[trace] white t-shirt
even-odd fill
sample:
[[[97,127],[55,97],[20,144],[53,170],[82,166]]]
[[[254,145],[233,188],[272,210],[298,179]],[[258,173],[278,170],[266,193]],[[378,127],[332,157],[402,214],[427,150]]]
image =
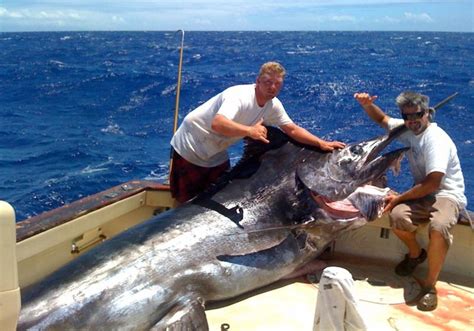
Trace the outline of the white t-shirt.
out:
[[[239,85],[231,87],[218,94],[194,110],[187,115],[171,140],[171,144],[178,154],[188,161],[199,166],[206,167],[213,167],[223,163],[228,159],[227,148],[231,145],[238,141],[241,137],[226,137],[212,130],[211,125],[212,121],[216,114],[220,114],[231,120],[244,125],[250,126],[256,124],[262,117],[265,125],[280,126],[292,123],[281,102],[276,97],[269,101],[262,107],[258,106],[255,94],[255,84],[250,84],[246,85]]]
[[[463,207],[468,203],[464,193],[465,189],[464,180],[455,144],[446,132],[435,123],[430,123],[426,130],[417,136],[410,130],[404,133],[398,138],[402,143],[410,148],[407,155],[415,184],[419,183],[429,174],[433,172],[440,172],[444,174],[439,190],[435,194],[453,199]],[[398,119],[390,118],[388,124],[389,130],[405,123],[402,119]]]

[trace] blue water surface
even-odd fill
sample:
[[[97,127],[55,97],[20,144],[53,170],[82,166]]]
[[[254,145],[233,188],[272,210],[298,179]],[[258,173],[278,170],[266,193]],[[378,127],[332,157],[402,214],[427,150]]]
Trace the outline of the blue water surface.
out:
[[[39,33],[0,33],[0,198],[14,205],[18,221],[133,179],[164,181],[167,177],[181,35],[173,32],[43,32]],[[191,110],[225,88],[235,84],[254,82],[261,63],[271,60],[280,61],[286,68],[288,73],[280,98],[294,121],[325,139],[336,139],[350,143],[382,134],[383,130],[371,122],[352,97],[356,91],[366,91],[379,96],[378,104],[391,116],[398,115],[394,99],[403,90],[412,89],[431,96],[432,104],[457,91],[460,95],[439,111],[435,119],[450,135],[457,146],[466,182],[466,193],[471,209],[474,204],[474,113],[472,107],[474,99],[474,39],[471,33],[372,32],[186,32],[185,37],[180,105],[180,120]],[[390,186],[400,191],[411,186],[411,178],[404,163],[401,176],[388,178]],[[231,149],[232,162],[238,159],[241,148],[239,144]]]

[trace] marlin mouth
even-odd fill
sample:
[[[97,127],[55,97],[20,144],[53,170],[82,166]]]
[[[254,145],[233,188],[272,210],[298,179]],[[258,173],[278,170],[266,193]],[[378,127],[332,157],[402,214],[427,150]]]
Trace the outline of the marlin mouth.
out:
[[[372,221],[382,216],[383,208],[385,204],[385,196],[389,193],[390,189],[388,188],[382,188],[371,185],[365,185],[358,188],[346,198],[338,201],[333,201],[324,196],[311,192],[311,196],[318,206],[325,211],[327,215],[336,220],[342,220],[349,221],[364,217],[369,221]]]
[[[358,217],[361,215],[359,210],[353,205],[349,199],[345,199],[338,201],[333,201],[324,196],[316,194],[315,192],[311,192],[311,196],[315,202],[333,218],[338,219],[350,219]]]

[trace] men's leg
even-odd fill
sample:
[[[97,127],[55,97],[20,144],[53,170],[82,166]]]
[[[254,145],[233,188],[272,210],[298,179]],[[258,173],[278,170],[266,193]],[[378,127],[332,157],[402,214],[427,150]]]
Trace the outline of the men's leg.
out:
[[[449,246],[445,238],[441,232],[434,230],[430,230],[430,241],[428,249],[428,273],[426,279],[417,279],[421,287],[421,291],[418,297],[417,308],[422,311],[431,311],[437,308],[438,299],[437,298],[436,284],[446,256]]]
[[[389,215],[390,224],[393,231],[402,241],[406,244],[410,251],[413,250],[413,253],[420,253],[416,251],[421,249],[416,241],[416,231],[418,227],[418,222],[414,224],[413,219],[419,219],[421,215],[417,206],[412,203],[400,203],[393,208]],[[427,222],[429,218],[425,215],[426,221]]]
[[[421,296],[417,303],[417,308],[422,311],[431,311],[437,308],[437,296],[436,285],[447,254],[448,249],[453,240],[452,230],[456,223],[459,215],[459,207],[456,202],[444,197],[437,197],[431,204],[429,210],[430,230],[429,228],[430,240],[428,250],[428,270],[427,277],[423,280],[418,280],[422,289],[420,293]]]
[[[421,285],[424,287],[433,287],[435,286],[446,257],[448,249],[448,245],[445,239],[439,231],[433,230],[430,233],[430,240],[428,248],[428,274],[425,280],[421,281]]]
[[[421,248],[416,239],[416,235],[417,225],[414,224],[420,224],[420,219],[427,223],[428,219],[428,215],[426,215],[420,207],[418,203],[402,203],[394,207],[389,216],[393,233],[407,246],[409,252],[406,254],[404,259],[396,266],[395,271],[396,274],[402,276],[407,276],[412,274],[416,267],[426,259],[426,251]]]
[[[170,173],[170,188],[173,199],[174,197],[180,204],[187,201],[195,196],[203,190],[203,186],[202,179],[208,168],[201,167],[193,164],[183,158],[175,151],[173,151],[172,167]]]
[[[220,165],[208,168],[195,165],[181,157],[176,151],[173,151],[173,165],[170,174],[170,187],[172,195],[179,203],[183,203],[193,198],[204,191],[222,175],[230,166],[229,159]]]
[[[207,181],[209,184],[216,183],[223,174],[229,169],[230,169],[230,161],[228,160],[223,163],[215,167],[209,169],[207,173]]]
[[[459,216],[459,207],[455,202],[447,198],[442,197],[438,197],[432,206],[432,210],[430,217],[430,240],[428,250],[428,274],[426,279],[421,282],[423,286],[430,287],[434,287],[437,281],[446,257],[449,247],[453,242],[452,230],[456,223]]]
[[[411,232],[400,230],[396,228],[392,228],[393,233],[406,245],[409,251],[409,254],[408,252],[410,258],[415,258],[419,257],[421,252],[421,248],[418,243],[416,239],[416,230],[415,232]]]
[[[416,305],[419,310],[424,311],[431,311],[437,308],[438,299],[437,298],[436,284],[446,256],[449,247],[447,242],[443,235],[439,231],[431,230],[430,233],[430,240],[428,248],[428,273],[426,279],[416,279],[422,289],[416,299]]]

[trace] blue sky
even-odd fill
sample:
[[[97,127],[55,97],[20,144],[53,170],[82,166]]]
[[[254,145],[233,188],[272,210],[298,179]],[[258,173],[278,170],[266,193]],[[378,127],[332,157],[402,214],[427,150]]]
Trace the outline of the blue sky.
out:
[[[249,0],[127,0],[48,0],[44,1],[26,0],[0,0],[0,32],[13,31],[62,31],[85,30],[140,30],[205,30],[209,31],[236,30],[341,30],[365,31],[369,30],[390,31],[441,31],[474,32],[473,4],[474,0],[446,0],[442,1],[402,0]]]

